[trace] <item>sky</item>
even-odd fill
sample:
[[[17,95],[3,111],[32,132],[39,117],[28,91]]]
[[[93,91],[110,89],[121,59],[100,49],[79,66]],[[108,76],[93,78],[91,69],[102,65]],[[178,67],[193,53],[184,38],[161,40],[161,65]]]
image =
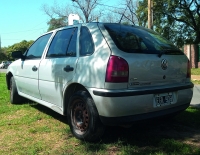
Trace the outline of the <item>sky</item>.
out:
[[[46,4],[52,7],[55,2],[59,5],[64,6],[67,4],[69,4],[71,0],[0,0],[0,31],[1,43],[1,47],[7,47],[20,42],[23,40],[35,40],[41,35],[47,31],[48,27],[47,23],[50,19],[42,10],[42,4]],[[101,0],[101,3],[104,4],[114,6],[118,5],[116,0]]]

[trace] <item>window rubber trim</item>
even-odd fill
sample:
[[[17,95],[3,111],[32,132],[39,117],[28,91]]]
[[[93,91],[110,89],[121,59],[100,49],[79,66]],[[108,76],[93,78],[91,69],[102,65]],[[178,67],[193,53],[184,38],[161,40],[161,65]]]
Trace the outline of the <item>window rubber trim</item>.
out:
[[[189,89],[194,87],[194,85],[192,82],[191,84],[182,86],[174,87],[167,88],[157,89],[140,90],[133,90],[135,91],[131,90],[125,91],[111,92],[107,92],[95,90],[93,90],[93,94],[97,96],[108,97],[116,97],[133,96],[142,95],[153,94],[157,94],[171,92],[187,89]]]

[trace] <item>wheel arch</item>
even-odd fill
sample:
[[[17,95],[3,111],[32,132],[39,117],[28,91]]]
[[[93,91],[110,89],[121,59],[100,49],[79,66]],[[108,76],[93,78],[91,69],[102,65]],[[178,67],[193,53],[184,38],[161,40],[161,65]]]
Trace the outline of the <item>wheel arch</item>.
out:
[[[63,114],[66,115],[67,115],[67,109],[69,102],[71,96],[76,92],[81,90],[86,91],[89,93],[87,94],[90,94],[89,91],[82,85],[78,83],[74,83],[70,85],[65,89],[63,100]]]

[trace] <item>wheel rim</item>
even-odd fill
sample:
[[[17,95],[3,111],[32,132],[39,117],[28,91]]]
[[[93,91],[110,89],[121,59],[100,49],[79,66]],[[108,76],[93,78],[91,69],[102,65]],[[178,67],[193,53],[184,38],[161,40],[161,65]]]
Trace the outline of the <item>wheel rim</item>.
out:
[[[87,131],[89,124],[89,116],[88,111],[86,105],[83,101],[79,100],[75,100],[73,105],[72,112],[72,121],[75,127],[75,132],[79,134],[83,134]]]

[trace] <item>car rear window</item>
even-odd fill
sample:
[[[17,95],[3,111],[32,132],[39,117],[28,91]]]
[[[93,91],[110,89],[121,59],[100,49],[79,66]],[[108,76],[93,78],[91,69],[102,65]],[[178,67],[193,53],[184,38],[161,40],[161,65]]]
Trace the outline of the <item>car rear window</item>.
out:
[[[107,30],[111,37],[114,42],[119,49],[125,52],[132,53],[143,53],[156,54],[162,52],[166,54],[172,54],[177,55],[182,54],[184,53],[166,39],[161,36],[155,32],[151,30],[141,27],[136,26],[132,26],[117,24],[113,24],[107,23],[109,24],[104,24],[105,29]]]

